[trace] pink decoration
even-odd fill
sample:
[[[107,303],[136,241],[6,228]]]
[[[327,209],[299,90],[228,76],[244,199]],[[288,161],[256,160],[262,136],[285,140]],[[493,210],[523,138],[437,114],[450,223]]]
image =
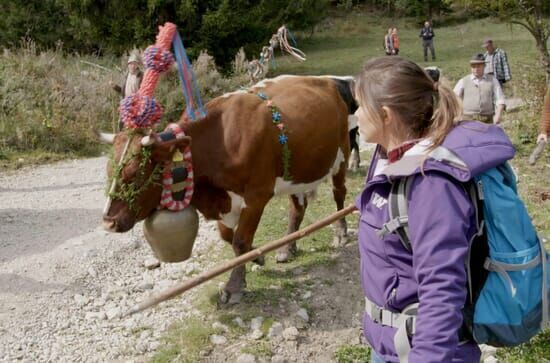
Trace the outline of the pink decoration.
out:
[[[161,73],[167,71],[173,63],[174,59],[170,51],[172,40],[176,32],[176,25],[168,22],[164,26],[159,26],[159,32],[156,38],[156,44],[147,48],[144,54],[145,65],[146,69],[139,91],[136,94],[128,96],[122,100],[119,108],[121,117],[127,128],[151,128],[159,121],[162,115],[163,111],[162,107],[157,103],[153,96],[155,88]]]

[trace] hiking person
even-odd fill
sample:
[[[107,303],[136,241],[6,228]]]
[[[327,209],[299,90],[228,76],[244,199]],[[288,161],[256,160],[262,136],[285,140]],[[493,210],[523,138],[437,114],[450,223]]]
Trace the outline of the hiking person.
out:
[[[479,53],[472,56],[470,60],[471,74],[466,76],[459,80],[454,88],[455,93],[463,102],[463,110],[465,118],[490,123],[500,124],[502,113],[505,108],[505,98],[500,85],[494,76],[484,72],[485,68],[485,59],[483,54]]]
[[[486,66],[484,72],[486,74],[493,75],[497,79],[501,86],[505,83],[511,80],[511,74],[510,69],[505,51],[500,48],[496,48],[491,38],[486,38],[483,43],[482,46],[486,51],[484,55],[486,63]]]
[[[393,55],[398,55],[399,53],[399,38],[397,33],[397,29],[395,26],[392,30],[392,35],[391,33],[393,47],[392,54]]]
[[[544,141],[546,144],[548,141],[548,135],[550,132],[550,84],[547,88],[547,90],[542,111],[540,123],[540,132],[537,138],[537,143]]]
[[[536,145],[530,155],[528,161],[530,165],[534,165],[540,156],[543,152],[545,147],[548,142],[548,135],[550,131],[550,84],[547,88],[546,96],[545,97],[541,116],[539,128],[540,132],[536,140]]]
[[[129,57],[127,63],[128,68],[124,78],[124,82],[120,85],[109,82],[113,89],[118,93],[124,98],[129,95],[131,95],[138,92],[143,78],[143,73],[140,68],[141,63],[138,54],[132,53]],[[121,120],[119,120],[119,130],[122,130],[123,126],[124,126]]]
[[[393,38],[392,34],[393,28],[388,28],[388,30],[384,38],[384,44],[385,54],[388,55],[392,55],[393,53],[394,46],[393,45]]]
[[[437,60],[436,59],[433,41],[435,34],[431,25],[429,21],[426,21],[423,27],[420,32],[419,37],[422,38],[423,53],[424,57],[424,61],[427,62],[428,60],[428,49],[430,50],[431,56],[433,61]]]
[[[457,122],[461,112],[460,103],[450,88],[432,80],[424,70],[412,61],[397,57],[382,57],[367,61],[357,79],[355,93],[360,107],[356,113],[361,134],[366,142],[377,144],[368,173],[366,185],[356,201],[360,214],[358,233],[360,257],[360,271],[366,306],[363,322],[364,335],[372,349],[372,362],[413,362],[478,362],[480,355],[479,347],[468,336],[460,333],[463,322],[462,310],[467,296],[467,275],[465,266],[470,244],[478,229],[475,208],[463,184],[472,177],[513,157],[514,149],[502,128],[473,121]],[[402,179],[407,177],[410,181],[408,205],[408,230],[410,237],[410,248],[406,248],[395,234],[380,233],[388,228],[390,208],[388,200],[393,183]]]

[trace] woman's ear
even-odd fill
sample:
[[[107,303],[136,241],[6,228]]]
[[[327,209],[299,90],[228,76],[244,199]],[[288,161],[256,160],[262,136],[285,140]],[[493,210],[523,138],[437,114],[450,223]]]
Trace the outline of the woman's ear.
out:
[[[385,126],[389,125],[393,120],[393,114],[390,108],[386,106],[382,106],[382,120]]]

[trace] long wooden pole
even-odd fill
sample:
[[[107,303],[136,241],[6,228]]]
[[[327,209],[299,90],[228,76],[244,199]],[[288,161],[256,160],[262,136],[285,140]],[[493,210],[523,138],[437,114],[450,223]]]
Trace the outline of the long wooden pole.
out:
[[[287,235],[284,237],[257,248],[247,253],[214,267],[212,270],[204,272],[193,278],[161,292],[155,296],[151,297],[129,309],[123,316],[127,316],[144,310],[176,296],[219,275],[236,267],[244,264],[295,240],[299,239],[351,213],[357,209],[354,204],[349,206],[318,221],[302,229]]]

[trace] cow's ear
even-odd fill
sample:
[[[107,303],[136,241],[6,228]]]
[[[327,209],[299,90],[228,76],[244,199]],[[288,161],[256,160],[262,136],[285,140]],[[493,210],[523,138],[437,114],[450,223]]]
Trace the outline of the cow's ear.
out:
[[[175,150],[178,149],[182,150],[186,147],[191,144],[191,137],[185,136],[180,138],[167,141],[161,141],[155,142],[152,146],[152,160],[159,162],[167,161],[171,159]]]

